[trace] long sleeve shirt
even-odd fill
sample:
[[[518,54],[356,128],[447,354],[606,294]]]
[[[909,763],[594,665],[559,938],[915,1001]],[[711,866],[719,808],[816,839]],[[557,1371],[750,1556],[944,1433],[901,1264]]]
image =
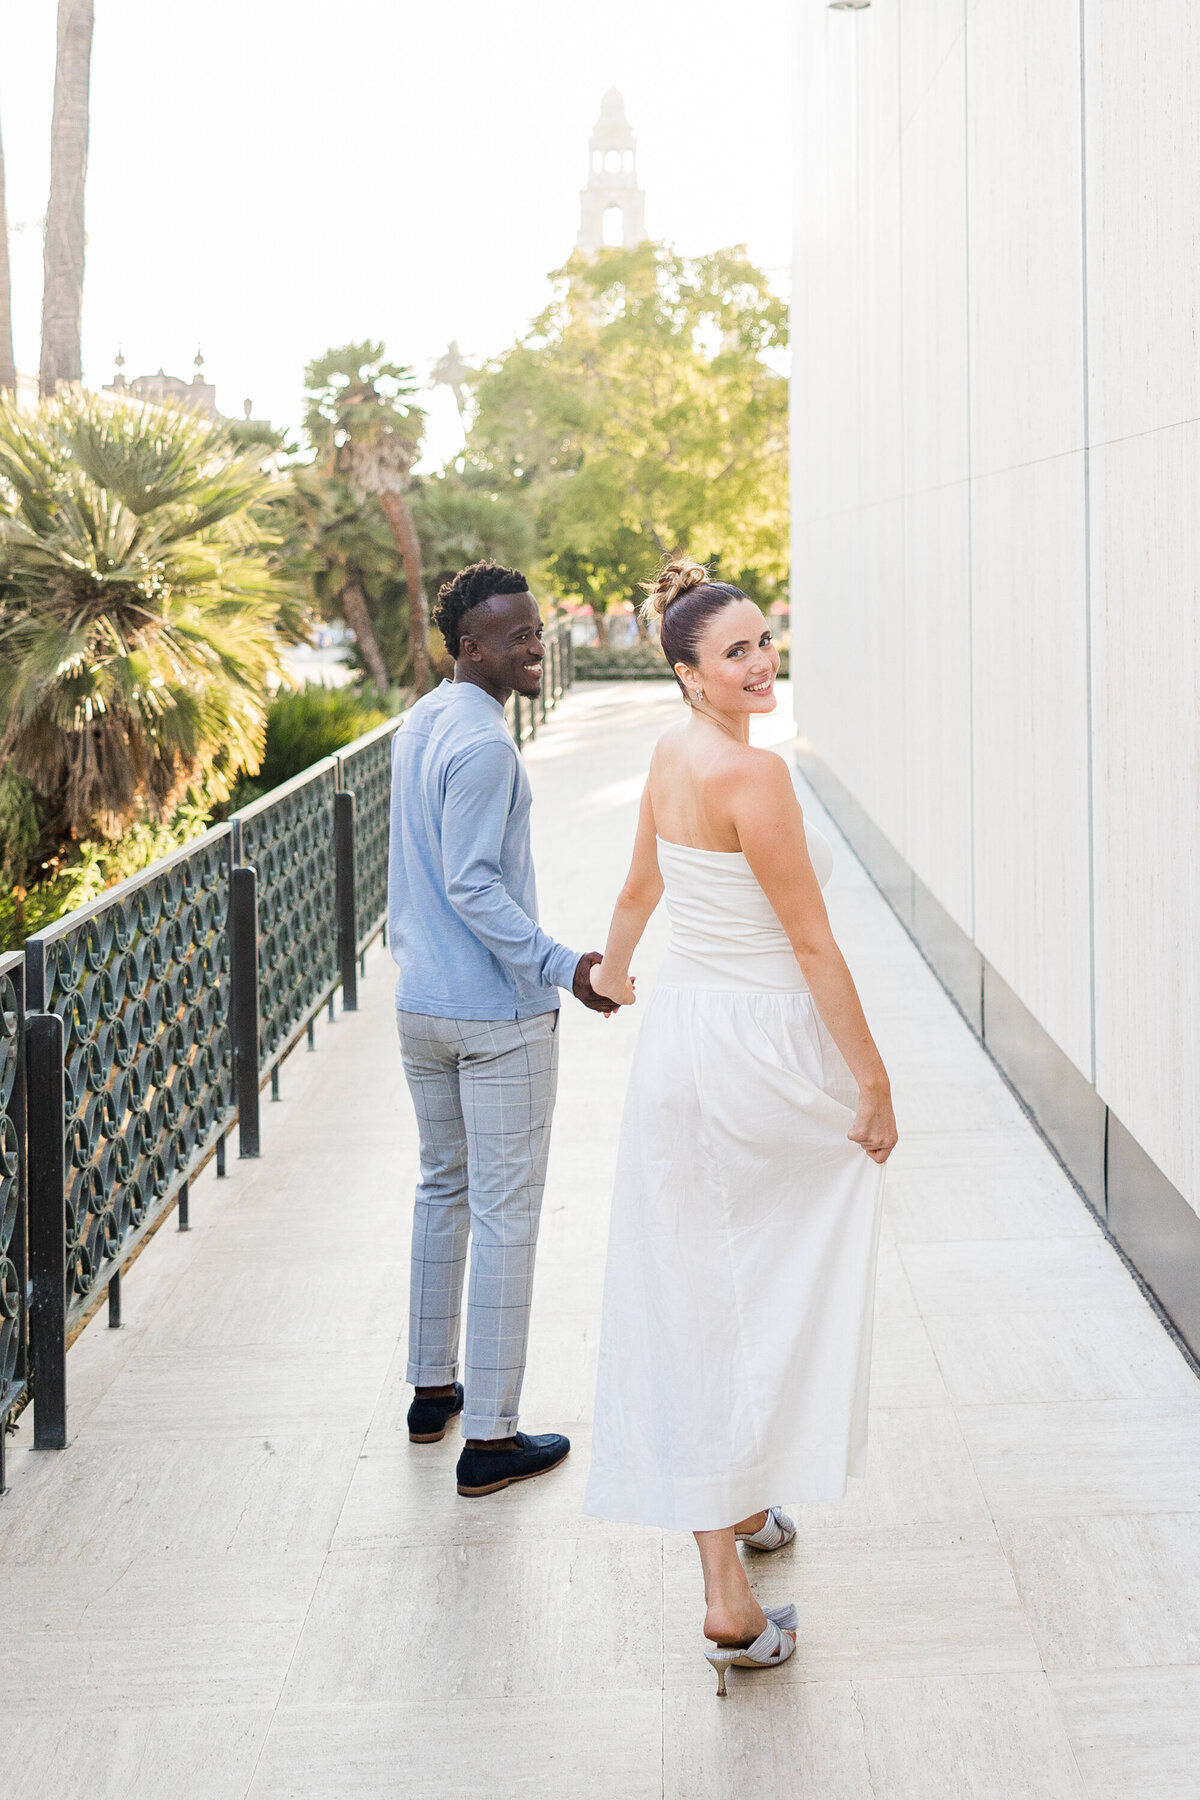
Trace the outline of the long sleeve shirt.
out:
[[[419,1014],[462,1019],[523,1019],[559,1008],[559,988],[570,988],[580,956],[540,929],[530,839],[531,794],[528,777],[499,703],[476,685],[446,682],[413,706],[393,740],[388,912],[390,947],[398,968],[396,1008]]]

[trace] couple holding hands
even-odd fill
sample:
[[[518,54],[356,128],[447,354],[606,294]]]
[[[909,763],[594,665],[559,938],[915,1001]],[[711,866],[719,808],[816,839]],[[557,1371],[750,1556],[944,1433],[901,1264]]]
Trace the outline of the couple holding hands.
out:
[[[508,694],[539,695],[544,656],[538,607],[521,573],[488,563],[470,566],[441,588],[435,613],[455,675],[413,706],[393,742],[389,917],[401,1051],[420,1131],[420,1174],[413,1223],[408,1379],[417,1390],[407,1420],[413,1442],[435,1442],[461,1413],[458,1494],[479,1497],[550,1471],[570,1452],[566,1437],[518,1432],[537,1237],[556,1084],[560,989],[600,1014],[634,1003],[630,963],[651,914],[665,895],[671,938],[639,1035],[620,1134],[605,1284],[592,1457],[584,1510],[605,1519],[694,1532],[704,1573],[706,1654],[724,1695],[727,1668],[780,1665],[796,1647],[796,1608],[758,1605],[737,1549],[782,1550],[796,1530],[776,1501],[837,1499],[864,1460],[875,1264],[885,1162],[897,1142],[888,1078],[821,898],[834,861],[827,841],[805,823],[783,758],[749,744],[750,717],[774,710],[779,655],[761,611],[747,596],[682,557],[667,561],[646,602],[688,713],[658,741],[649,766],[630,867],[617,898],[604,954],[578,954],[540,928],[530,844],[528,775],[503,717]],[[470,1269],[465,1357],[459,1381],[460,1320],[469,1239]]]

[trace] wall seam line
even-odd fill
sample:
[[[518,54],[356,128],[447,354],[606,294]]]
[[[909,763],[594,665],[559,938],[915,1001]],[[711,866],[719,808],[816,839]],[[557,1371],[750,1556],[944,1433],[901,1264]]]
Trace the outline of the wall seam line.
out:
[[[968,712],[969,835],[971,940],[977,941],[976,773],[975,763],[974,645],[973,586],[974,558],[971,359],[971,315],[969,165],[969,0],[963,0],[963,163],[965,355],[967,562]]]
[[[1089,290],[1086,38],[1086,0],[1079,0],[1081,283],[1084,573],[1084,596],[1087,802],[1089,1000],[1091,1079],[1094,1087],[1097,1079],[1095,880],[1095,787],[1091,517]]]

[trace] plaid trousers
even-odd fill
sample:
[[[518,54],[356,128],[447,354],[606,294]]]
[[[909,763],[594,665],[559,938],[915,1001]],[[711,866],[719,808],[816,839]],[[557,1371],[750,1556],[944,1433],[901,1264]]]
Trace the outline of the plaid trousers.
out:
[[[523,1020],[475,1021],[430,1017],[400,1011],[397,1016],[403,1063],[420,1130],[420,1172],[413,1219],[408,1380],[418,1386],[442,1385],[457,1379],[462,1295],[468,1236],[472,1242],[465,1358],[462,1436],[486,1441],[515,1434],[526,1356],[535,1256],[557,1079],[558,1011]]]

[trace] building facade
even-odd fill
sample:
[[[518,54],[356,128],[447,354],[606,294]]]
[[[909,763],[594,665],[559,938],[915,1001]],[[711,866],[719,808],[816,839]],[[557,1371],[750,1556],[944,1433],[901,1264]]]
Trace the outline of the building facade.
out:
[[[1046,5],[1043,0],[879,0],[850,10],[795,0],[796,111],[793,444],[793,671],[805,761],[815,782],[969,1020],[1023,1095],[1087,1197],[1194,1349],[1200,1349],[1200,542],[1192,519],[1200,484],[1200,358],[1196,357],[1200,202],[1189,123],[1200,109],[1200,15],[1183,0]]]

